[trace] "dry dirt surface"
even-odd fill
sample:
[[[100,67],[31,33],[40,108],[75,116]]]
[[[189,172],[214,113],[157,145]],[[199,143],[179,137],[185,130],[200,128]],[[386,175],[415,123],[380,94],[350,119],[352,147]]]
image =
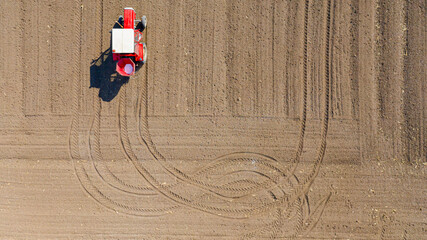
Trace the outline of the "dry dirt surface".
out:
[[[0,239],[384,239],[427,239],[427,158],[426,2],[422,0],[302,0],[298,1],[272,0],[63,0],[0,0]],[[148,61],[130,80],[115,75],[110,49],[110,31],[125,7],[133,7],[138,17],[146,15],[149,23],[143,34],[148,47]]]

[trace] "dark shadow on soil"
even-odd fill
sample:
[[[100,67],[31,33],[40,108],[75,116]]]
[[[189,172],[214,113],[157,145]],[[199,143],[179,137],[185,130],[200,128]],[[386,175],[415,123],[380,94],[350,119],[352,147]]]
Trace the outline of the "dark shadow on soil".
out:
[[[115,98],[120,90],[121,86],[129,81],[129,77],[122,76],[116,72],[116,62],[113,61],[113,55],[112,57],[111,47],[104,52],[100,56],[100,57],[92,61],[90,68],[90,87],[99,88],[99,97],[104,101],[108,102]]]

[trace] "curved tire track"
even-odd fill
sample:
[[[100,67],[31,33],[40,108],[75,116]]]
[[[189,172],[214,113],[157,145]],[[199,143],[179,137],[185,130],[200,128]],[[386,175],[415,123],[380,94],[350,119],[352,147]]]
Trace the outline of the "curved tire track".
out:
[[[80,0],[75,0],[75,5],[73,11],[76,18],[74,25],[75,37],[76,39],[73,46],[75,49],[73,56],[73,80],[72,89],[73,93],[72,116],[68,134],[69,154],[78,180],[84,191],[89,195],[97,202],[103,206],[116,212],[119,211],[130,215],[147,216],[158,216],[170,213],[175,207],[173,206],[162,210],[164,211],[159,211],[159,209],[137,208],[122,204],[113,200],[104,194],[94,183],[86,170],[87,165],[87,161],[82,159],[80,154],[79,139],[79,135],[78,128],[79,130],[80,94],[80,69],[81,55],[80,57],[81,49],[81,18],[82,12]],[[95,117],[100,114],[100,111],[95,112]]]
[[[139,195],[153,195],[157,193],[148,187],[144,186],[130,184],[117,177],[105,163],[102,159],[102,154],[100,146],[100,121],[101,101],[96,92],[94,92],[94,100],[93,107],[94,115],[88,134],[89,151],[89,156],[98,175],[105,183],[116,189],[127,193]],[[97,1],[96,12],[99,18],[98,21],[101,24],[96,24],[95,31],[100,34],[96,43],[98,53],[102,53],[103,43],[102,33],[103,29],[103,9],[104,5],[103,0]],[[92,133],[94,131],[94,138],[93,140]]]
[[[102,156],[102,152],[100,146],[100,124],[101,100],[95,93],[94,108],[95,115],[88,133],[89,143],[89,156],[94,168],[99,176],[105,183],[118,190],[128,193],[138,195],[155,195],[158,193],[151,188],[127,183],[115,175],[106,164]],[[92,132],[94,133],[94,137],[92,139]]]
[[[213,184],[202,181],[201,178],[207,170],[202,170],[196,174],[189,175],[174,167],[169,165],[166,159],[157,149],[151,138],[148,127],[147,91],[148,71],[148,64],[147,66],[145,82],[143,81],[138,102],[139,113],[137,113],[139,137],[141,144],[147,146],[154,159],[161,164],[164,169],[172,176],[186,183],[191,184],[204,189],[215,193],[219,196],[228,197],[244,196],[263,189],[269,189],[273,187],[273,183],[279,181],[280,177],[287,178],[292,177],[299,163],[303,148],[306,122],[307,96],[307,43],[308,45],[307,33],[308,11],[309,1],[307,0],[305,4],[304,27],[304,41],[303,84],[303,100],[300,123],[300,131],[298,145],[296,153],[289,166],[284,167],[274,159],[267,156],[270,161],[257,161],[258,164],[264,165],[271,170],[277,171],[279,173],[273,177],[274,181],[266,181],[255,185],[232,188],[226,188]],[[234,163],[238,158],[227,159],[230,155],[226,155],[219,158],[213,163],[205,167],[208,169],[222,165],[229,165]],[[247,160],[241,157],[239,162],[244,162]],[[215,166],[215,162],[220,162]],[[143,120],[141,123],[141,117]]]
[[[227,208],[211,206],[185,197],[177,194],[165,186],[159,183],[153,175],[139,164],[138,160],[131,147],[128,135],[125,103],[125,85],[120,93],[119,113],[119,124],[121,145],[127,158],[131,161],[141,175],[161,194],[179,204],[191,207],[205,212],[230,218],[245,218],[271,209],[280,207],[284,212],[294,206],[296,202],[301,202],[301,196],[305,195],[319,172],[326,148],[326,138],[328,126],[329,100],[329,48],[331,8],[331,0],[328,0],[328,8],[326,37],[327,41],[325,52],[325,103],[324,116],[322,120],[322,127],[321,142],[313,169],[309,176],[289,194],[285,194],[273,202],[243,209]],[[300,139],[295,158],[289,168],[284,168],[273,158],[257,159],[259,165],[271,170],[277,170],[278,174],[259,185],[246,187],[243,185],[252,185],[247,181],[237,182],[245,187],[230,187],[230,184],[220,185],[204,182],[197,178],[197,173],[188,176],[172,166],[168,166],[166,160],[155,147],[149,134],[146,110],[142,111],[145,115],[142,132],[147,135],[141,134],[141,124],[138,123],[139,135],[152,154],[154,158],[161,156],[158,160],[171,175],[179,178],[181,182],[192,184],[214,193],[223,191],[229,194],[239,191],[245,195],[257,190],[263,190],[270,185],[274,186],[277,182],[277,177],[284,177],[288,180],[292,177],[302,152],[306,118],[306,102],[303,98],[303,113],[300,121]],[[73,161],[76,173],[85,191],[101,204],[115,211],[119,210],[125,213],[141,216],[152,215],[156,216],[170,211],[178,206],[161,209],[148,209],[131,207],[114,201],[105,195],[92,182],[84,166],[80,161],[78,144],[79,92],[79,82],[77,76],[73,84],[74,97],[73,108],[73,116],[69,131],[70,156]],[[218,159],[216,166],[209,165],[200,174],[216,169],[221,166],[221,161],[225,164],[240,162],[246,163],[249,158],[226,155],[223,160]],[[100,128],[100,107],[99,111],[95,111],[94,121],[95,129],[94,134],[96,139],[94,144],[99,146],[99,131],[95,130]],[[141,99],[138,104],[146,106],[147,100],[146,92],[147,78],[143,83]],[[304,98],[306,99],[306,73],[304,73]],[[306,60],[307,36],[304,36],[305,46],[304,55]],[[274,229],[278,231],[276,222]],[[99,152],[95,150],[95,156]]]

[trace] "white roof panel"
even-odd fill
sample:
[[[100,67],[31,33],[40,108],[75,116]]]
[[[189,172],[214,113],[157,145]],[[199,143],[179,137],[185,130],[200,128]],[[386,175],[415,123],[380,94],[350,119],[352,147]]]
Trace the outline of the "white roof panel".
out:
[[[115,28],[117,29],[112,29],[112,49],[114,53],[134,53],[134,30],[132,29],[127,29]]]

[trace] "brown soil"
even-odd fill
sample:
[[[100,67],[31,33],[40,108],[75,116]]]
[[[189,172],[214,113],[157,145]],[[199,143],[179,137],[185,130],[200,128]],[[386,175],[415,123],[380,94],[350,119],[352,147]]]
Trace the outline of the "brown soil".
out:
[[[426,2],[421,0],[371,1],[347,0],[304,1],[190,0],[186,1],[140,0],[1,0],[0,5],[0,170],[0,239],[342,239],[427,239],[427,187]],[[116,77],[110,51],[110,31],[125,6],[133,6],[138,16],[147,15],[148,27],[144,32],[148,50],[148,62],[129,80]]]

